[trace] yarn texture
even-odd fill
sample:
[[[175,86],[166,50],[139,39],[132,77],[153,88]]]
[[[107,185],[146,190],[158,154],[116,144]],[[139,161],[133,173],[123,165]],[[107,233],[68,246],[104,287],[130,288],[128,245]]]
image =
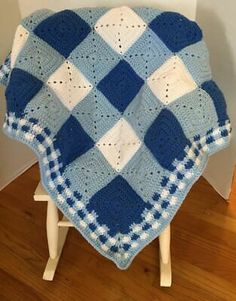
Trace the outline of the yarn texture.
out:
[[[202,174],[209,156],[229,145],[231,128],[223,94],[212,78],[208,52],[201,30],[197,24],[178,13],[161,11],[153,8],[120,6],[115,8],[100,7],[58,11],[40,10],[25,18],[17,28],[11,53],[0,70],[0,81],[6,85],[7,110],[3,127],[4,133],[28,145],[38,155],[42,184],[57,206],[94,248],[111,260],[121,269],[126,269],[141,250],[161,233],[172,220],[193,184]]]

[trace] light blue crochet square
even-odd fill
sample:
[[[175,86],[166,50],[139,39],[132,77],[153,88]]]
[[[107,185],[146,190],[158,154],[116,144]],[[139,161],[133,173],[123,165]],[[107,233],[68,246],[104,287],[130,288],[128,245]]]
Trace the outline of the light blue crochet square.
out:
[[[29,102],[24,111],[26,117],[34,118],[38,120],[43,120],[45,124],[43,125],[49,128],[53,135],[55,135],[67,119],[69,117],[70,113],[66,107],[62,103],[48,86],[43,86],[36,96]]]
[[[198,85],[200,85],[204,82],[210,80],[212,77],[209,62],[209,56],[207,48],[205,43],[203,40],[199,42],[184,48],[179,53],[178,51],[178,56],[182,59],[185,65],[191,74],[193,78]]]
[[[149,28],[147,28],[140,38],[132,45],[124,55],[124,59],[130,64],[140,77],[144,79],[148,77],[157,69],[169,58],[174,54],[167,48],[167,47],[153,31]]]
[[[36,11],[30,15],[23,19],[21,24],[29,31],[33,31],[36,26],[44,20],[54,13],[54,12],[48,9],[43,9]]]
[[[36,77],[44,81],[64,62],[64,58],[53,48],[38,37],[30,35],[27,41],[25,46],[21,52],[20,58],[19,56],[16,61],[15,67],[22,69],[30,73]]]
[[[135,131],[138,136],[142,140],[147,130],[151,124],[160,112],[164,107],[163,103],[158,100],[147,85],[148,84],[144,84],[144,85],[136,96],[126,109],[124,113],[124,118],[128,121]]]
[[[153,203],[152,198],[155,192],[157,192],[160,187],[160,182],[163,176],[169,175],[169,172],[165,170],[159,165],[157,161],[145,145],[144,142],[138,151],[128,163],[124,168],[121,173],[121,174],[128,182],[131,186],[135,188],[136,192],[140,195],[143,200]]]
[[[114,126],[121,116],[120,112],[110,103],[102,93],[95,88],[93,88],[91,92],[73,109],[72,113],[77,119],[81,124],[85,130],[90,136],[94,141],[98,141],[108,130]]]
[[[70,178],[71,184],[71,189],[79,191],[83,197],[82,201],[86,203],[95,193],[106,185],[116,176],[116,172],[110,165],[96,146],[91,149],[68,165],[66,168],[64,173],[66,177]]]
[[[93,85],[96,85],[103,78],[116,66],[122,56],[118,54],[93,30],[90,33],[85,40],[84,40],[73,50],[68,59],[78,68]]]
[[[157,9],[149,7],[135,7],[131,9],[138,14],[147,24],[148,25],[154,18],[162,13],[163,12],[158,9]]]
[[[83,19],[92,27],[97,21],[97,20],[105,14],[111,8],[105,7],[95,7],[97,8],[92,7],[90,8],[84,8],[74,9],[73,11],[76,13]]]
[[[186,136],[189,138],[199,134],[204,136],[206,133],[206,128],[211,129],[213,126],[218,127],[217,122],[218,118],[215,110],[213,102],[209,94],[200,88],[198,88],[193,91],[181,97],[175,101],[168,105],[168,109],[172,111],[175,115],[180,123],[184,131]]]

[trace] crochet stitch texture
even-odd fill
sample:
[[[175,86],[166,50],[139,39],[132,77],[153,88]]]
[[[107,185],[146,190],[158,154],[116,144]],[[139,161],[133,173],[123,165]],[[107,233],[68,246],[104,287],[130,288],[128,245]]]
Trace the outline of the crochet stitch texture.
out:
[[[17,29],[10,57],[0,71],[0,76],[6,85],[7,111],[3,128],[6,134],[26,144],[34,150],[39,159],[42,183],[58,207],[88,241],[102,254],[116,263],[119,268],[124,269],[128,267],[137,253],[161,233],[173,218],[192,185],[202,173],[209,155],[227,146],[229,142],[231,129],[223,94],[212,79],[208,58],[208,52],[199,26],[178,13],[166,12],[151,8],[122,6],[114,8],[99,7],[60,11],[56,13],[50,10],[39,10],[23,20]]]

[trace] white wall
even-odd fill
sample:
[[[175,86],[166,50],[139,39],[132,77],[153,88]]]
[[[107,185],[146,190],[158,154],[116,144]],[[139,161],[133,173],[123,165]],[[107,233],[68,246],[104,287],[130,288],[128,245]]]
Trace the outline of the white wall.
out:
[[[56,10],[60,10],[66,8],[73,8],[93,6],[106,6],[111,7],[123,5],[135,6],[139,6],[156,7],[165,10],[170,10],[177,11],[184,14],[189,18],[194,19],[196,10],[196,4],[197,0],[147,0],[118,0],[114,1],[110,0],[89,0],[91,1],[83,0],[49,0],[40,0],[36,1],[28,0],[19,0],[19,5],[22,16],[25,16],[32,12],[36,9],[45,8]]]
[[[230,191],[234,166],[236,165],[236,140],[235,136],[236,124],[236,18],[235,14],[236,10],[236,0],[230,0],[225,1],[219,0],[198,0],[197,13],[197,21],[203,29],[209,50],[212,69],[214,78],[221,88],[225,95],[228,107],[228,111],[230,116],[233,128],[233,139],[230,147],[222,151],[217,153],[210,158],[204,176],[223,197],[228,198]]]
[[[35,157],[30,149],[22,144],[14,140],[7,138],[4,133],[0,130],[0,190],[36,161]],[[0,62],[2,62],[10,50],[16,28],[21,18],[18,4],[18,0],[9,0],[5,1],[1,1],[0,6]],[[4,116],[6,110],[5,103],[4,88],[0,85],[0,129],[1,129],[3,124]]]

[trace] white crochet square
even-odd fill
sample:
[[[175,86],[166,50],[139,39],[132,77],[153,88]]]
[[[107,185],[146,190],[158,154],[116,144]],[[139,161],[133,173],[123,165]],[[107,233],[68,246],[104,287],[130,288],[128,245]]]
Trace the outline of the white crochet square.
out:
[[[14,38],[14,40],[12,50],[10,57],[11,57],[11,68],[13,68],[15,64],[17,57],[20,52],[25,44],[29,36],[29,32],[21,25],[20,24],[17,28]]]
[[[100,140],[95,144],[101,152],[112,167],[117,171],[121,171],[124,167],[134,155],[141,146],[141,142],[130,125],[125,119],[121,118]]]
[[[180,97],[196,89],[197,85],[189,72],[182,61],[179,57],[175,55],[166,61],[162,66],[152,73],[150,77],[147,79],[147,83],[150,88],[156,97],[162,102],[167,105],[171,103]]]
[[[80,70],[67,60],[48,78],[47,85],[53,90],[63,104],[71,111],[78,103],[84,99],[91,90],[93,86],[87,79],[80,71]]]
[[[132,9],[126,6],[120,7],[111,9],[106,13],[96,22],[95,27],[96,32],[117,52],[121,54],[124,54],[142,34],[146,30],[147,25]]]

